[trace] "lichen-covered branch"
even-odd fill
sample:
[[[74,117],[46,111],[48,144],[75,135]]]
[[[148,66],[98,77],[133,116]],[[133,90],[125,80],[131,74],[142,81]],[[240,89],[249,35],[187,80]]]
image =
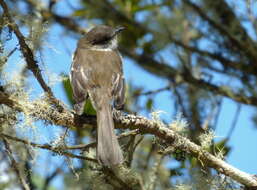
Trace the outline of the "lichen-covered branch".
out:
[[[257,180],[250,175],[246,173],[241,171],[222,160],[217,158],[208,152],[201,149],[201,147],[192,142],[188,139],[178,134],[167,126],[161,125],[157,122],[147,119],[143,117],[130,115],[123,115],[121,113],[116,121],[119,125],[119,128],[139,129],[142,134],[152,134],[161,139],[166,141],[166,142],[171,144],[171,146],[175,146],[180,149],[186,151],[201,161],[205,165],[213,168],[219,172],[226,175],[243,184],[247,186],[251,186],[257,187]]]
[[[115,127],[122,129],[138,130],[140,134],[151,134],[163,140],[171,146],[175,146],[175,147],[187,152],[196,158],[202,163],[206,166],[213,168],[219,172],[225,175],[230,177],[238,182],[247,186],[248,187],[257,187],[257,180],[252,176],[230,165],[224,161],[216,157],[208,152],[204,150],[198,145],[192,142],[188,139],[178,134],[170,128],[162,123],[151,120],[144,117],[132,115],[131,114],[125,115],[122,112],[114,110],[115,123]],[[26,110],[26,113],[28,113],[36,119],[40,119],[45,120],[51,123],[68,127],[83,127],[83,125],[91,125],[95,126],[96,120],[95,116],[79,116],[67,110],[60,112],[54,108],[46,104],[42,104],[43,100],[31,102],[31,104],[20,106],[17,100],[13,100],[9,98],[8,101],[1,101],[0,104],[4,104],[11,107],[15,104],[14,109],[21,111]],[[0,100],[8,98],[7,95],[0,92]],[[12,104],[6,103],[6,102],[12,101]],[[1,96],[5,96],[4,98]]]
[[[4,139],[7,139],[11,141],[23,143],[23,144],[37,148],[49,150],[57,154],[65,156],[70,158],[74,158],[89,161],[97,164],[98,162],[96,159],[79,155],[74,154],[66,150],[71,148],[67,147],[55,147],[51,145],[47,144],[40,144],[32,142],[31,142],[27,140],[12,136],[2,133],[0,133],[0,137]],[[119,170],[122,174],[122,171],[125,169],[121,167],[123,166],[118,166],[113,168],[114,170],[107,168],[102,168],[103,172],[108,176],[110,176],[118,182],[123,187],[129,190],[130,189],[135,189],[131,187],[136,185],[133,182],[132,184],[127,181],[122,181],[125,179],[121,179],[119,178],[123,176],[121,174],[120,176]],[[120,136],[121,137],[129,136],[130,135],[134,135],[137,133],[135,129],[134,131],[128,132]],[[126,179],[129,180],[135,180],[137,181],[137,179],[132,177],[130,177]],[[24,190],[28,190],[30,189],[26,189]],[[85,148],[83,147],[82,147],[83,149]],[[140,183],[139,182],[135,182],[138,183]]]
[[[6,134],[0,133],[0,137],[4,138],[2,139],[7,139],[13,141],[19,142],[27,145],[30,146],[37,148],[49,150],[55,153],[73,158],[85,160],[95,162],[97,162],[97,160],[92,158],[87,157],[79,155],[76,155],[66,151],[65,148],[58,147],[54,147],[48,144],[39,144],[22,139],[12,136]]]

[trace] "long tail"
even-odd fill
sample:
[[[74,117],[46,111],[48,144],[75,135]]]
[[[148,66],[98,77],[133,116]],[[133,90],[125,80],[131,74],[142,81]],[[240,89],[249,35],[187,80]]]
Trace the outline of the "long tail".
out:
[[[98,124],[97,131],[97,157],[98,161],[102,163],[103,165],[110,166],[122,163],[123,161],[123,155],[116,136],[114,130],[114,125],[112,115],[111,107],[108,103],[103,105],[102,105],[101,109],[97,111],[97,126]]]

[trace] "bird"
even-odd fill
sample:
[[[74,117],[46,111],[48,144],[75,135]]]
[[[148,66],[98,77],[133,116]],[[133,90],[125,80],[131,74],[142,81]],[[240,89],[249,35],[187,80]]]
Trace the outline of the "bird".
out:
[[[118,50],[118,34],[125,29],[122,27],[113,27],[105,25],[97,25],[90,30],[78,41],[71,66],[70,77],[73,94],[74,104],[74,111],[80,116],[83,112],[85,101],[89,98],[96,112],[97,122],[97,142],[96,155],[98,162],[105,166],[109,167],[123,163],[123,155],[114,130],[114,123],[112,113],[112,108],[121,109],[123,108],[125,101],[125,81],[123,73],[122,58]]]

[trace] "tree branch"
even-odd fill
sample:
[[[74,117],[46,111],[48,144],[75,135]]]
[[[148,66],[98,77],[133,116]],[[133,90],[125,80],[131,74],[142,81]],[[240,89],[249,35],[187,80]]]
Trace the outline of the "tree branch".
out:
[[[199,49],[196,47],[191,46],[181,42],[181,41],[176,40],[171,37],[172,42],[173,42],[177,45],[185,49],[203,56],[207,56],[210,57],[210,58],[218,61],[226,68],[228,67],[233,69],[247,73],[252,74],[256,76],[257,76],[257,71],[253,69],[252,68],[250,65],[247,65],[240,62],[236,62],[228,59],[222,56],[221,54],[217,53],[214,52],[214,53],[207,51]]]
[[[67,150],[82,149],[84,151],[88,150],[90,148],[96,147],[97,143],[96,145],[96,142],[92,142],[94,143],[86,144],[82,144],[70,146],[65,146],[64,148]],[[121,139],[125,137],[132,136],[137,136],[135,135],[139,134],[139,130],[136,129],[131,131],[125,132],[121,134],[116,138]]]
[[[72,158],[80,159],[93,162],[96,163],[98,163],[99,162],[95,159],[83,156],[75,155],[65,150],[68,148],[64,147],[54,147],[48,144],[43,144],[45,145],[35,143],[16,137],[11,136],[3,133],[0,133],[0,137],[10,140],[22,143],[27,145],[32,146],[36,148],[46,149],[51,151],[60,155],[63,155]],[[107,176],[110,176],[119,183],[120,183],[121,186],[126,187],[126,189],[133,189],[133,188],[129,186],[133,186],[133,184],[126,182],[128,181],[122,181],[124,180],[119,178],[121,177],[119,173],[116,173],[118,168],[119,169],[122,171],[122,168],[119,168],[119,166],[115,167],[116,169],[113,168],[111,169],[104,167],[102,169],[105,174],[107,174]],[[61,171],[57,169],[53,174],[48,177],[47,178],[45,182],[44,187],[48,187],[47,186],[52,178],[60,172]],[[132,131],[120,136],[123,137],[130,135],[135,135],[135,132],[138,130],[134,130]],[[111,170],[114,169],[114,171]],[[129,178],[126,179],[129,180]]]
[[[169,146],[175,146],[175,147],[187,152],[196,158],[202,163],[207,166],[213,168],[219,172],[225,175],[230,177],[238,182],[247,186],[248,187],[257,187],[257,180],[252,176],[228,164],[224,161],[214,156],[186,138],[178,134],[167,126],[158,122],[148,119],[144,117],[132,115],[124,115],[120,112],[114,110],[114,115],[115,127],[122,129],[139,130],[140,134],[151,134],[165,141],[171,145]],[[36,119],[40,119],[45,120],[51,123],[68,127],[81,127],[85,124],[95,126],[96,118],[92,116],[79,116],[70,112],[67,110],[60,112],[49,106],[39,107],[41,106],[37,102],[33,102],[29,105],[23,105],[23,107],[19,107],[19,103],[13,99],[12,105],[16,105],[15,108],[18,109],[17,111],[25,109],[30,111],[32,116]],[[58,152],[57,150],[52,147],[49,147],[49,145],[37,145],[35,144],[31,146],[36,146],[40,148],[43,148]],[[83,157],[79,156],[75,156],[70,153],[64,152],[60,152],[63,154],[72,157],[81,159],[88,159]],[[8,104],[4,102],[0,102],[1,103],[8,105]],[[26,143],[31,144],[30,141]],[[0,95],[1,98],[1,92]],[[89,159],[88,160],[93,161]]]
[[[139,55],[133,51],[126,48],[122,48],[123,53],[124,53],[135,60],[138,64],[148,71],[155,74],[156,75],[169,80],[173,79],[187,82],[187,83],[204,90],[207,90],[215,94],[224,96],[234,100],[241,103],[251,105],[257,106],[257,98],[254,96],[248,96],[233,92],[230,88],[224,86],[224,87],[213,84],[208,82],[201,79],[195,78],[191,73],[187,71],[183,72],[179,71],[172,67],[166,64],[161,63],[157,61],[150,56],[148,56],[144,54]],[[158,69],[155,68],[158,66]]]
[[[19,167],[13,156],[13,154],[8,142],[4,136],[2,136],[3,142],[6,150],[6,154],[7,154],[11,162],[11,165],[17,176],[21,184],[23,189],[26,190],[30,190],[29,186],[26,182],[22,175],[23,175],[19,168]]]
[[[54,172],[53,172],[48,176],[46,178],[44,182],[44,184],[42,190],[47,190],[49,187],[50,182],[62,171],[60,168],[56,168]]]
[[[171,85],[166,85],[168,86],[164,87],[154,90],[152,90],[144,92],[138,92],[134,93],[134,96],[146,96],[156,94],[161,92],[166,91],[171,89]]]
[[[202,18],[208,22],[211,26],[217,30],[222,34],[223,34],[236,46],[238,50],[244,50],[240,52],[242,52],[246,55],[253,58],[253,60],[256,60],[256,47],[254,44],[247,35],[247,34],[243,29],[239,23],[240,22],[235,23],[237,24],[235,28],[237,28],[240,34],[245,36],[246,39],[242,40],[241,41],[237,38],[229,31],[228,32],[228,28],[225,28],[226,25],[231,27],[232,23],[234,24],[234,21],[238,21],[237,20],[231,11],[230,12],[226,2],[222,0],[219,0],[219,2],[215,2],[214,11],[216,7],[216,13],[220,13],[224,14],[219,17],[227,18],[229,16],[234,19],[232,21],[230,18],[229,22],[224,23],[220,24],[214,20],[209,17],[199,6],[189,0],[182,0],[199,14]],[[217,6],[219,10],[218,12],[217,10]],[[225,9],[221,11],[220,12],[221,9]],[[226,17],[223,16],[226,15]]]
[[[44,145],[31,142],[27,140],[21,139],[17,137],[15,137],[2,133],[0,133],[0,135],[3,139],[7,138],[6,139],[18,142],[20,142],[27,145],[37,148],[49,150],[58,154],[66,156],[73,158],[85,160],[90,161],[97,163],[97,160],[92,158],[87,157],[73,154],[64,150],[60,147],[54,147],[48,144],[44,144]]]

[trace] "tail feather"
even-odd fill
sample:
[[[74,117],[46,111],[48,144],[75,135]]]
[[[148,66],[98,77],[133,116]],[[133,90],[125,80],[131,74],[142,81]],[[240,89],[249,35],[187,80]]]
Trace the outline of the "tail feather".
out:
[[[98,137],[97,144],[97,157],[98,161],[102,163],[103,165],[110,166],[122,163],[123,159],[123,155],[116,136],[114,130],[114,125],[112,115],[111,108],[112,107],[108,104],[102,106],[102,108],[103,109],[97,110],[97,126],[98,124],[97,131],[97,139]]]

